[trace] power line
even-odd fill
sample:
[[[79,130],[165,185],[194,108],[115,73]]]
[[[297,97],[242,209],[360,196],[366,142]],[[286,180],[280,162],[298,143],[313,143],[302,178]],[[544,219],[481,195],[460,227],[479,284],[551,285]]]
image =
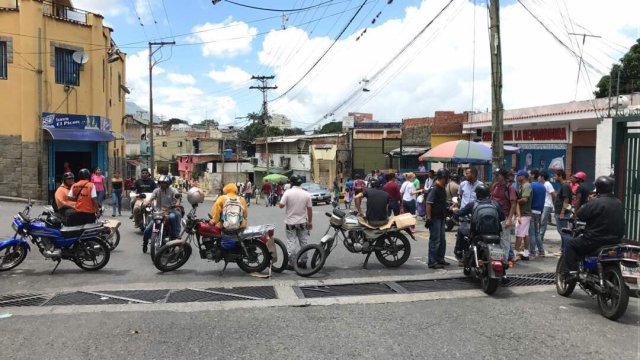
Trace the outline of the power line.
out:
[[[334,0],[329,0],[322,3],[307,7],[303,8],[295,9],[281,9],[265,8],[253,6],[248,5],[239,3],[229,0],[225,0],[226,2],[243,7],[260,10],[266,11],[277,12],[285,12],[302,11],[312,9],[329,3],[333,1]],[[221,0],[214,1],[214,5],[218,2]]]

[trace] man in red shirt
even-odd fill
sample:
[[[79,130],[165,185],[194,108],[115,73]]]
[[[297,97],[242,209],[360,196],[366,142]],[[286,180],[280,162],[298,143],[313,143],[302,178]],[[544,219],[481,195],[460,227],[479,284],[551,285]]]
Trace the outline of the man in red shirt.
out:
[[[395,174],[391,173],[385,175],[387,181],[383,188],[383,190],[389,195],[388,214],[389,217],[393,211],[393,216],[400,215],[400,203],[402,199],[402,196],[400,192],[400,186],[396,180]]]
[[[511,231],[513,223],[512,221],[515,213],[517,196],[514,188],[508,181],[510,173],[504,169],[496,169],[494,172],[494,182],[491,188],[491,200],[495,201],[500,207],[505,217],[505,220],[501,222],[502,229],[501,236],[501,246],[507,255],[507,259],[511,248]]]
[[[268,182],[264,182],[262,186],[262,193],[264,194],[265,200],[265,204],[268,208],[269,204],[269,197],[272,191],[272,187],[271,183],[267,181]]]

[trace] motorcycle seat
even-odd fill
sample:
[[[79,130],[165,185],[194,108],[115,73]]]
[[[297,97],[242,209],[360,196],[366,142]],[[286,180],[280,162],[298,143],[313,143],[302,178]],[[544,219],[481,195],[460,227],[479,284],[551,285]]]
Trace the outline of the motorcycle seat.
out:
[[[499,235],[480,235],[480,239],[484,242],[490,244],[496,244],[500,243],[500,239],[501,240]]]
[[[97,229],[103,226],[103,225],[99,223],[89,223],[91,224],[86,224],[78,226],[64,226],[59,230],[64,233],[73,232],[74,232]]]

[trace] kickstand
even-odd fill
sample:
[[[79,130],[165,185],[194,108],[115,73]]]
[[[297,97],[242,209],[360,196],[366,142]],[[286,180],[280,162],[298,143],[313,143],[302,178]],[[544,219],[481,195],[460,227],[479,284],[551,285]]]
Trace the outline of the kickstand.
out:
[[[371,254],[371,252],[368,252],[364,262],[363,265],[363,269],[367,269],[367,266],[369,258]]]
[[[228,264],[229,263],[225,260],[224,266],[220,274],[220,276],[223,276],[225,272],[226,268]]]
[[[57,263],[51,272],[50,275],[53,275],[57,268],[60,264],[61,263],[61,259],[57,259]]]

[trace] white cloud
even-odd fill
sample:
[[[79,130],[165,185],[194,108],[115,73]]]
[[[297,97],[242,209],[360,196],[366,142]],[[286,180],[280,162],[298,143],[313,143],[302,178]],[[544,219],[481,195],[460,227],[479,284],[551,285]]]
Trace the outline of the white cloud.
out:
[[[117,16],[129,14],[129,10],[124,0],[73,0],[73,6],[78,9],[84,10],[100,14],[106,17],[111,16]]]
[[[145,108],[149,101],[148,62],[148,50],[144,50],[134,54],[128,55],[126,59],[126,85],[131,89],[131,94],[127,95],[127,100],[132,101]],[[154,80],[157,80],[155,75],[160,75],[166,71],[161,67],[156,65],[153,70]]]
[[[349,111],[374,112],[374,119],[392,121],[415,116],[431,116],[437,110],[471,111],[473,90],[473,109],[484,111],[491,108],[490,85],[490,65],[486,7],[479,6],[475,9],[476,27],[475,82],[472,78],[473,66],[473,30],[474,7],[472,2],[455,3],[402,55],[385,67],[386,63],[446,4],[445,0],[424,1],[419,7],[408,7],[402,19],[389,20],[369,29],[360,40],[356,41],[359,31],[337,43],[330,52],[296,89],[271,105],[271,111],[285,114],[302,125],[316,121],[355,92],[355,100],[336,112],[335,118],[339,119]],[[501,8],[502,59],[503,63],[503,101],[506,109],[573,101],[576,97],[577,59],[570,55],[519,3]],[[563,7],[562,17],[556,3],[524,3],[567,44],[571,43],[577,53],[583,39],[571,38],[566,32],[593,32],[603,39],[588,38],[584,52],[590,81],[583,73],[577,91],[577,100],[588,99],[602,74],[608,72],[611,64],[621,57],[633,43],[638,27],[636,14],[640,11],[640,3],[636,0],[620,0],[605,3],[597,0],[565,0],[568,12]],[[296,82],[333,40],[325,37],[311,37],[301,29],[291,27],[284,31],[273,31],[265,37],[258,55],[260,63],[271,67],[276,75],[275,83],[279,88],[271,96],[281,94]],[[366,85],[370,92],[362,92],[358,82],[364,78],[371,80]],[[380,68],[385,71],[375,76]]]
[[[257,28],[251,27],[246,23],[239,21],[234,21],[230,16],[222,23],[207,23],[194,26],[191,31],[196,33],[188,39],[193,43],[203,43],[202,48],[202,54],[206,57],[231,57],[242,54],[248,54],[251,50],[251,43],[257,32]]]
[[[196,80],[191,74],[183,74],[173,73],[169,72],[171,73],[167,73],[167,79],[171,82],[175,84],[178,84],[191,85],[195,84]]]
[[[251,75],[243,70],[237,67],[233,66],[225,66],[223,70],[219,71],[214,69],[209,72],[208,75],[210,78],[219,83],[229,84],[234,87],[240,86],[244,84],[251,79]]]

